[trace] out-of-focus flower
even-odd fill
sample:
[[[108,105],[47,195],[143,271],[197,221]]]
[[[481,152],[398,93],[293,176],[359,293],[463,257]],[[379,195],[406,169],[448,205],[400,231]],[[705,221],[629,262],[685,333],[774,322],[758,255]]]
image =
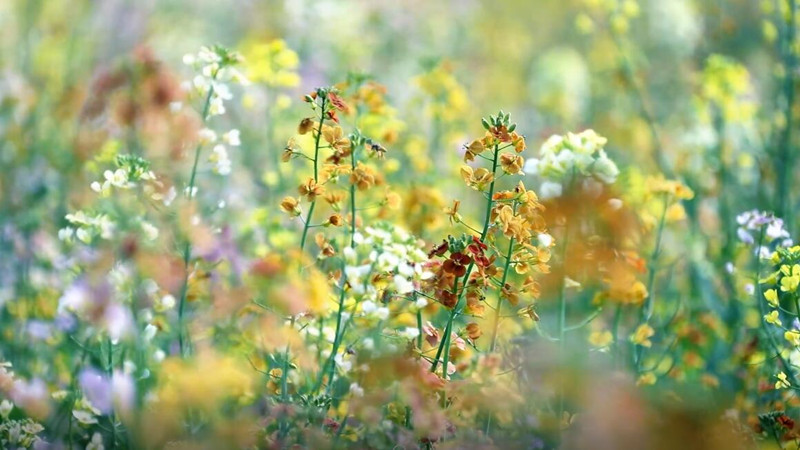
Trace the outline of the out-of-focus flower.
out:
[[[299,64],[299,56],[281,39],[276,39],[268,42],[252,41],[245,42],[241,47],[245,61],[244,69],[252,82],[264,84],[271,87],[293,87],[299,84],[300,78],[296,71]]]
[[[640,345],[644,347],[652,347],[652,342],[650,339],[655,333],[653,329],[650,325],[646,324],[640,324],[631,336],[631,341],[635,344]]]

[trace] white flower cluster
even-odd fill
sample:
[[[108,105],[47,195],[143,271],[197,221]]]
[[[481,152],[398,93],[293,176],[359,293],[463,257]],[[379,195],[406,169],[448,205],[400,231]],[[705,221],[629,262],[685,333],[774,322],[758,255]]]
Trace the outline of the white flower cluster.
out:
[[[166,189],[149,168],[149,161],[134,155],[118,155],[115,161],[117,169],[104,171],[104,182],[96,181],[91,184],[90,188],[104,198],[110,196],[113,188],[127,191],[142,185],[144,195],[154,201],[161,202],[168,207],[177,195],[174,187]],[[74,238],[86,244],[91,243],[92,239],[98,236],[102,239],[108,240],[113,238],[117,225],[115,219],[104,213],[88,214],[82,210],[66,215],[65,219],[72,224],[58,231],[59,239],[66,242],[72,242]],[[137,219],[129,221],[138,225],[145,238],[152,241],[158,238],[159,232],[158,228],[141,217]]]
[[[542,199],[547,199],[562,196],[564,185],[579,181],[576,176],[584,177],[584,188],[592,188],[592,184],[610,184],[614,183],[619,173],[617,166],[607,155],[603,148],[608,140],[590,129],[579,133],[569,133],[565,136],[559,135],[553,135],[544,142],[540,149],[539,158],[531,158],[526,161],[524,168],[526,174],[537,176],[543,181],[537,192]]]
[[[103,182],[95,181],[90,186],[92,190],[99,193],[105,197],[110,195],[112,187],[123,189],[131,189],[136,187],[142,181],[155,181],[156,177],[154,173],[149,170],[149,163],[142,158],[129,155],[121,155],[116,158],[117,170],[105,170]]]
[[[208,159],[213,165],[213,171],[218,174],[225,176],[230,174],[231,170],[231,163],[226,146],[236,147],[241,146],[240,133],[238,129],[233,129],[225,133],[220,137],[211,129],[205,128],[199,131],[200,145],[214,145],[211,154]]]
[[[107,215],[103,214],[90,215],[82,211],[77,212],[66,215],[66,220],[70,222],[73,226],[69,226],[59,230],[58,235],[59,239],[70,243],[74,237],[88,245],[96,235],[107,240],[113,237],[117,225]]]
[[[37,448],[45,442],[37,435],[45,430],[42,425],[30,419],[24,419],[20,420],[11,420],[0,423],[0,443],[3,449],[18,449]]]
[[[418,286],[419,282],[432,277],[433,273],[423,268],[423,263],[427,260],[427,256],[416,238],[401,228],[380,225],[367,227],[361,232],[357,232],[354,237],[355,247],[345,247],[343,253],[346,261],[345,274],[353,294],[360,296],[361,311],[363,315],[378,318],[382,320],[388,318],[389,309],[382,305],[380,294],[385,293],[404,295],[412,293]],[[380,289],[370,282],[373,273],[385,278],[386,282]]]
[[[767,245],[777,241],[777,246],[787,247],[791,246],[793,242],[788,231],[785,229],[783,220],[769,213],[757,210],[751,210],[739,214],[736,218],[738,226],[737,231],[737,235],[740,240],[747,245],[756,245],[757,236],[760,236],[761,247],[756,249],[756,253],[763,258],[767,258],[771,253]]]
[[[202,98],[206,98],[211,90],[211,95],[208,101],[208,116],[222,115],[226,112],[224,101],[230,100],[233,96],[227,83],[234,83],[244,85],[249,83],[245,76],[238,70],[234,66],[241,61],[241,57],[236,53],[216,46],[211,48],[203,46],[197,54],[188,54],[183,57],[183,63],[194,68],[198,73],[192,80],[185,82],[183,86],[185,90]]]
[[[185,55],[183,59],[184,63],[194,68],[198,73],[191,82],[184,83],[185,90],[202,98],[207,98],[207,102],[204,119],[214,116],[221,115],[226,112],[224,102],[234,98],[227,83],[231,82],[243,85],[250,83],[235,67],[241,60],[241,56],[236,53],[220,47],[202,47],[197,55],[189,54]],[[226,145],[233,147],[240,146],[240,130],[234,129],[224,133],[220,140],[215,132],[207,127],[198,132],[200,145],[214,145],[208,160],[213,166],[214,173],[225,176],[231,173],[231,162]],[[190,192],[186,194],[193,197],[195,192]]]

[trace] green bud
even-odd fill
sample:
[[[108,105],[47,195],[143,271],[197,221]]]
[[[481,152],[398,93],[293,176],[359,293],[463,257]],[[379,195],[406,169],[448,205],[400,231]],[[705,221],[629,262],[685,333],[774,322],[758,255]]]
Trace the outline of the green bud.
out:
[[[482,117],[481,122],[483,126],[487,131],[490,129],[490,125],[488,121],[484,118],[483,119]]]

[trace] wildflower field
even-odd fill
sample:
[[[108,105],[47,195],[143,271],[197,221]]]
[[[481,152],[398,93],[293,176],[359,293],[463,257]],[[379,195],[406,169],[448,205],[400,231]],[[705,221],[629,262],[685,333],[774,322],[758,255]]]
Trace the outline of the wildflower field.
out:
[[[337,0],[106,0],[0,0],[0,449],[29,449],[517,448],[670,449],[800,448],[800,244],[800,98],[800,43],[797,0]]]

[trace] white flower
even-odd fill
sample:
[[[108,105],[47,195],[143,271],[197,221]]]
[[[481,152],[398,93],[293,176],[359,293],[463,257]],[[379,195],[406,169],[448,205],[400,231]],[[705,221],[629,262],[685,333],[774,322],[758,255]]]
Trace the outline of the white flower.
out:
[[[553,237],[550,235],[546,233],[540,233],[537,237],[539,244],[543,247],[549,247],[552,245],[553,241]]]
[[[155,336],[157,332],[157,327],[152,324],[148,324],[144,329],[142,335],[142,336],[145,341],[149,341],[153,339]]]
[[[616,178],[619,174],[619,170],[613,161],[607,157],[606,153],[602,150],[600,150],[600,157],[595,162],[593,168],[594,175],[603,182],[607,184],[611,184],[615,182]]]
[[[13,403],[6,399],[4,399],[0,404],[0,417],[7,419],[14,407]]]
[[[171,186],[167,192],[163,197],[163,202],[165,206],[170,206],[171,204],[177,196],[177,192],[174,186]]]
[[[192,198],[196,196],[198,191],[198,187],[196,186],[192,187],[190,192],[190,188],[188,186],[184,189],[184,193],[187,197]]]
[[[539,159],[535,158],[529,158],[524,162],[523,170],[526,175],[538,175],[539,171]]]
[[[353,382],[350,386],[349,390],[351,394],[357,397],[363,397],[364,393],[364,392],[363,388],[358,384],[359,383]]]
[[[208,116],[214,116],[221,115],[225,114],[226,110],[224,105],[222,99],[218,97],[213,97],[210,101],[208,112]]]
[[[101,433],[95,432],[92,437],[91,441],[87,445],[85,450],[104,450],[104,447]]]
[[[334,358],[335,365],[340,368],[345,372],[349,372],[352,368],[352,361],[344,359],[343,353],[337,353]]]
[[[98,423],[97,419],[94,414],[88,411],[82,410],[74,410],[72,413],[75,418],[82,424],[89,425]]]
[[[561,184],[556,182],[546,181],[541,184],[539,191],[539,196],[542,200],[546,200],[558,197],[562,195],[563,188]]]
[[[146,238],[152,241],[158,238],[159,234],[159,230],[153,225],[148,222],[142,221],[141,226]]]
[[[414,291],[414,284],[404,276],[398,274],[393,277],[393,279],[396,291],[400,294],[405,294],[410,293]]]
[[[62,241],[68,242],[72,241],[73,236],[75,232],[75,230],[71,227],[67,227],[60,229],[58,232],[58,239]]]
[[[212,153],[209,157],[209,161],[215,164],[214,171],[221,175],[226,175],[230,174],[231,170],[231,162],[228,155],[226,147],[220,144],[214,147]]]
[[[168,310],[174,308],[176,304],[176,300],[174,296],[167,294],[157,301],[156,305],[156,309],[162,311]]]
[[[407,338],[412,340],[418,337],[420,333],[419,329],[415,327],[406,327],[401,333],[403,336]]]
[[[204,128],[198,131],[199,144],[206,145],[217,142],[217,135],[212,129]]]
[[[154,351],[153,356],[154,361],[158,362],[162,362],[166,357],[166,355],[164,351],[160,349],[158,349]]]
[[[222,138],[224,142],[231,146],[240,146],[241,144],[240,135],[240,131],[237,129],[233,129],[223,135]]]

